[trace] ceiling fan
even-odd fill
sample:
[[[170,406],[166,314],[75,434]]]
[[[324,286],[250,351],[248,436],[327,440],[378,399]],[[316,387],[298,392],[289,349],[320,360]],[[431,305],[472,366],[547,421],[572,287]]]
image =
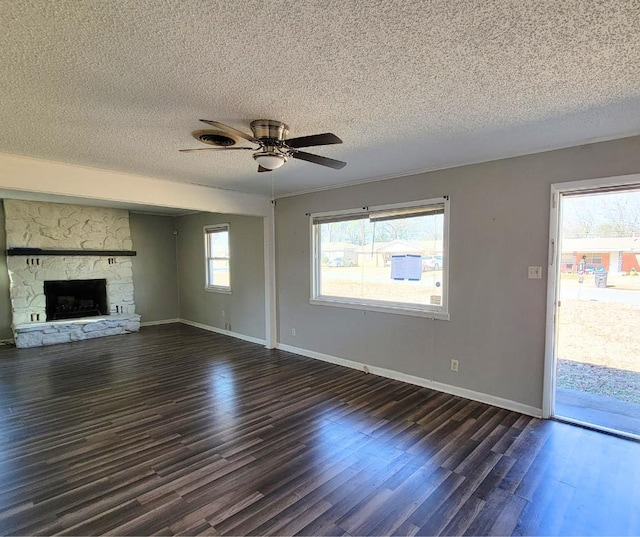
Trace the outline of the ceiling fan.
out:
[[[183,152],[214,150],[226,151],[233,150],[248,150],[255,151],[253,157],[258,163],[258,172],[268,172],[280,167],[290,158],[302,160],[336,169],[340,169],[346,166],[345,162],[298,150],[299,148],[335,144],[341,144],[342,140],[332,133],[327,133],[286,139],[289,130],[287,125],[278,121],[261,119],[252,121],[250,125],[253,135],[247,134],[227,125],[215,121],[199,120],[220,130],[218,131],[197,131],[192,134],[199,141],[218,147],[211,147],[179,150]],[[259,147],[233,147],[241,139],[245,140],[257,145]]]

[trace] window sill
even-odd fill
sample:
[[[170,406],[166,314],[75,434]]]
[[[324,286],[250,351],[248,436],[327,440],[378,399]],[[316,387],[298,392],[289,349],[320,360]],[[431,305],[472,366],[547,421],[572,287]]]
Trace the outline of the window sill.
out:
[[[230,288],[216,287],[211,287],[207,286],[206,288],[205,286],[205,291],[210,292],[212,292],[224,294],[232,294],[232,292]]]
[[[441,320],[450,320],[450,316],[448,312],[439,312],[421,309],[412,309],[405,307],[397,306],[397,307],[378,304],[373,304],[358,302],[350,302],[343,299],[336,299],[319,297],[310,299],[310,304],[315,305],[338,307],[367,311],[386,313],[410,316]]]

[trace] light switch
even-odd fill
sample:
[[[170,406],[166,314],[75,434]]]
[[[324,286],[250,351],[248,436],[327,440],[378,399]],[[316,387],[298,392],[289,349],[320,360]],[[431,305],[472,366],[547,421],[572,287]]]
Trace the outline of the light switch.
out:
[[[529,266],[528,269],[528,279],[542,279],[542,267],[540,266]]]

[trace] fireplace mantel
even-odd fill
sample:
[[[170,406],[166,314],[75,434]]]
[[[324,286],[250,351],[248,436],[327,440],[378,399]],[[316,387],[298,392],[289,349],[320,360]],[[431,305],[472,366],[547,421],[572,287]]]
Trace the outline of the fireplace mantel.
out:
[[[130,256],[136,256],[138,252],[131,250],[105,250],[83,249],[49,249],[20,247],[6,249],[7,256],[98,256],[107,257]]]

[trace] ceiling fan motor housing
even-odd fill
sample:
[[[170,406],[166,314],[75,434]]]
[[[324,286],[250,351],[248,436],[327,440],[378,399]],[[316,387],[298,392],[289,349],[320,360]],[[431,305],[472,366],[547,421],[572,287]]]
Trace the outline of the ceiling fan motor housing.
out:
[[[267,139],[271,140],[284,141],[289,132],[289,129],[287,125],[281,122],[272,120],[259,119],[251,122],[251,129],[255,138],[260,139]]]

